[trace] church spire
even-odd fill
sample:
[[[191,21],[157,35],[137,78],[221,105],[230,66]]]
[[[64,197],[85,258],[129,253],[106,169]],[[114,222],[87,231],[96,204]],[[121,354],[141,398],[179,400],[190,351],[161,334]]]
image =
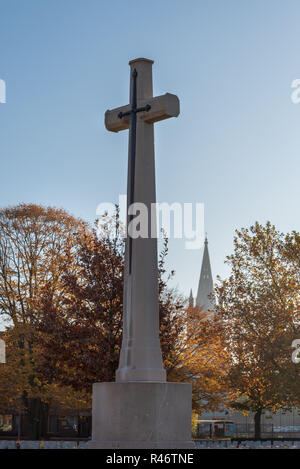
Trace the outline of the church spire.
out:
[[[192,289],[190,290],[189,303],[189,307],[194,307],[194,300],[193,296]]]
[[[205,239],[203,256],[200,276],[198,289],[196,301],[196,305],[200,307],[205,311],[214,311],[215,307],[215,302],[213,282],[209,255],[208,248],[208,242],[207,237]]]

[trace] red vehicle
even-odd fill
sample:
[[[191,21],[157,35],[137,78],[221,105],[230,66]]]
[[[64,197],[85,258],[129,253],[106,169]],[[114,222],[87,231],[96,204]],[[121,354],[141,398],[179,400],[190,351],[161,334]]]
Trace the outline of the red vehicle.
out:
[[[213,420],[198,420],[197,426],[195,434],[195,437],[201,439],[219,439],[230,438],[234,436],[234,424],[232,421],[212,419]]]

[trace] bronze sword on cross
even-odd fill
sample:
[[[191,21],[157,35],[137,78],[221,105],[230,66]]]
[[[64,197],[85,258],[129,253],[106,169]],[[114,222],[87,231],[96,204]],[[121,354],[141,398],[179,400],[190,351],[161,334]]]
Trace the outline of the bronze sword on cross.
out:
[[[129,174],[129,186],[130,190],[129,195],[129,207],[134,203],[134,190],[135,168],[136,140],[136,125],[137,113],[144,111],[149,112],[151,105],[147,104],[141,107],[137,107],[137,70],[134,68],[132,75],[131,107],[129,111],[124,112],[120,111],[118,117],[121,119],[126,116],[130,116],[129,144],[129,167],[130,165]],[[129,234],[129,251],[128,255],[129,259],[129,274],[131,273],[132,263],[132,238]],[[131,219],[132,219],[133,215],[128,215],[127,226],[128,226]]]

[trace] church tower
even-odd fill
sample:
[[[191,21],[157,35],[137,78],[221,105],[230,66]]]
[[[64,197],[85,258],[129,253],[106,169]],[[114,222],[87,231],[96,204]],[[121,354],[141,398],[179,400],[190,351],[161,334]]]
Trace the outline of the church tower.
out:
[[[196,305],[202,308],[203,312],[209,311],[213,312],[215,309],[215,300],[213,282],[208,247],[208,242],[207,237],[205,239],[203,256],[200,276],[197,295],[196,300]]]

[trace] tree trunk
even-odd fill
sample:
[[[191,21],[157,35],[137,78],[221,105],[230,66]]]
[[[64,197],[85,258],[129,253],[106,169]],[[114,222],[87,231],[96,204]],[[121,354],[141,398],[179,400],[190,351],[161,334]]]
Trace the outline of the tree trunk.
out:
[[[261,439],[261,422],[262,408],[261,408],[256,411],[254,416],[255,432],[254,438],[258,440]]]
[[[48,436],[48,428],[49,408],[49,404],[47,403],[41,402],[41,418],[40,437],[42,439],[46,439]]]
[[[30,433],[29,438],[32,440],[39,440],[47,437],[48,417],[49,408],[48,404],[43,403],[40,398],[28,398],[27,401],[27,414],[29,418],[30,424]]]

